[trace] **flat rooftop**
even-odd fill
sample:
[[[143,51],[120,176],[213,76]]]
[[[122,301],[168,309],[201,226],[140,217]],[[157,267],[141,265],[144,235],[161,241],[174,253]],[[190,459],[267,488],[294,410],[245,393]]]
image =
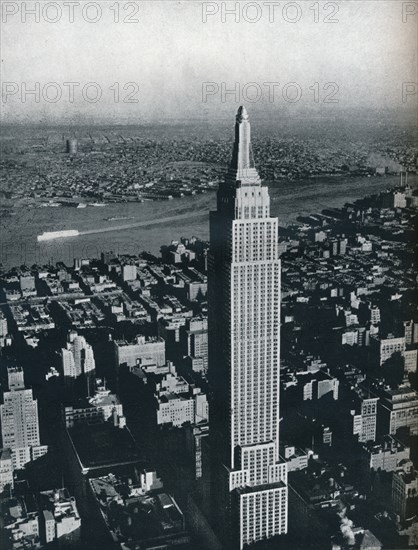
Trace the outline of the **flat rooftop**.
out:
[[[126,428],[122,429],[115,427],[111,423],[89,424],[83,423],[68,429],[68,433],[70,437],[80,462],[84,468],[88,469],[99,468],[105,466],[115,466],[130,463],[139,462],[141,458],[135,442],[130,433]]]
[[[287,486],[281,481],[277,481],[279,482],[265,484],[257,486],[249,486],[238,488],[236,490],[239,494],[243,494],[256,493],[272,489],[283,488]]]

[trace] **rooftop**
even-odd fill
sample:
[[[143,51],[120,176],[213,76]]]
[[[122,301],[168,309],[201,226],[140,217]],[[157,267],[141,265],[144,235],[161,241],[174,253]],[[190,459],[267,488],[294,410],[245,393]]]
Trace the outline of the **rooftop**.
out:
[[[107,517],[107,522],[115,533],[125,541],[137,541],[158,538],[183,533],[185,528],[183,515],[174,498],[161,490],[161,484],[158,484],[147,493],[140,484],[134,484],[131,478],[118,477],[112,474],[100,478],[92,479],[90,483],[96,498]]]
[[[68,433],[70,437],[80,462],[83,468],[92,469],[96,469],[105,466],[115,466],[130,463],[135,463],[141,460],[137,447],[130,433],[127,429],[119,429],[108,423],[94,424],[86,424],[82,423],[68,429]]]
[[[236,490],[238,494],[259,493],[257,492],[266,491],[272,489],[274,489],[283,488],[287,486],[281,481],[277,481],[279,482],[264,484],[252,487],[247,486],[245,487],[237,488]]]

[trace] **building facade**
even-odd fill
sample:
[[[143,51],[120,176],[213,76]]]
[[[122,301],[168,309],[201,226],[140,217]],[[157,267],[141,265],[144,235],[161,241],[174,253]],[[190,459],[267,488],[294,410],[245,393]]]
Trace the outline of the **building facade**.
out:
[[[377,345],[379,356],[379,362],[381,366],[390,358],[396,353],[404,354],[403,353],[405,350],[405,337],[395,337],[390,334],[386,338],[382,338],[378,337],[372,339],[372,343],[376,346]]]
[[[12,453],[10,449],[0,449],[0,494],[8,486],[12,490],[14,485],[13,470],[13,464]]]
[[[414,469],[411,461],[405,461],[401,469],[393,474],[392,483],[392,503],[396,512],[402,521],[413,517],[416,513],[416,506],[418,495],[418,472]]]
[[[353,434],[358,436],[359,442],[375,441],[376,437],[377,415],[377,404],[380,398],[372,397],[364,397],[359,392],[358,401],[358,415],[354,410],[353,421]]]
[[[37,400],[33,399],[32,389],[25,389],[23,374],[23,370],[19,367],[10,367],[8,370],[8,380],[10,391],[4,392],[4,403],[0,407],[1,430],[3,447],[12,450],[13,469],[22,469],[28,462],[41,456],[46,453],[48,447],[39,445],[40,443]]]
[[[2,311],[1,313],[0,311],[0,348],[4,347],[6,344],[6,338],[8,334],[8,324],[7,319]]]
[[[166,360],[165,347],[165,341],[161,338],[147,338],[144,336],[137,336],[135,342],[118,341],[114,341],[114,347],[116,368],[125,365],[129,367],[134,367],[148,360],[154,363],[158,366],[164,365]]]
[[[381,406],[380,410],[381,422],[385,433],[392,435],[396,435],[397,430],[401,428],[409,428],[411,435],[418,435],[418,393],[408,385],[404,385],[395,390],[386,390],[380,401]]]
[[[95,369],[95,360],[93,350],[90,344],[88,344],[83,336],[79,336],[75,331],[70,331],[68,335],[68,339],[66,348],[62,348],[61,354],[62,360],[62,367],[64,378],[76,378],[82,375],[82,374],[87,375],[94,373]]]
[[[158,425],[170,424],[176,427],[180,427],[187,423],[193,426],[202,423],[207,423],[209,416],[209,411],[206,393],[202,392],[200,388],[188,384],[186,380],[178,375],[174,367],[170,367],[170,371],[156,386],[156,415]]]
[[[267,187],[262,186],[252,155],[249,117],[244,107],[240,107],[236,119],[232,160],[224,183],[220,185],[217,196],[217,210],[210,216],[210,250],[208,260],[209,375],[214,394],[214,406],[211,410],[211,446],[213,454],[213,468],[217,486],[214,508],[214,522],[221,538],[230,546],[242,548],[246,545],[287,532],[287,471],[285,463],[279,463],[279,368],[280,346],[280,261],[278,255],[278,219],[270,217],[270,200]]]
[[[415,349],[407,349],[403,352],[404,364],[404,368],[407,373],[411,372],[413,373],[417,371],[418,351],[418,350],[414,348]]]
[[[79,542],[80,535],[81,521],[80,515],[78,511],[75,498],[70,496],[67,489],[63,488],[54,490],[40,492],[41,505],[44,509],[40,519],[41,527],[40,532],[42,542],[47,544],[52,542],[58,538],[57,544],[70,546]]]
[[[123,407],[117,395],[112,393],[104,387],[99,386],[93,396],[87,399],[81,399],[73,404],[63,407],[63,412],[66,428],[72,428],[77,424],[84,423],[105,422],[111,419],[114,426],[121,428],[126,427],[126,419],[123,413]]]
[[[189,358],[193,369],[195,365],[199,364],[199,366],[195,369],[202,372],[207,372],[208,358],[208,333],[207,318],[202,316],[196,317],[187,320],[185,326],[181,328],[181,336],[183,352],[183,355]],[[196,359],[202,359],[198,363]]]
[[[394,472],[402,461],[408,461],[410,458],[410,448],[402,444],[402,443],[392,436],[385,436],[382,441],[376,444],[372,442],[368,442],[364,447],[367,459],[368,466],[371,470],[378,471]]]

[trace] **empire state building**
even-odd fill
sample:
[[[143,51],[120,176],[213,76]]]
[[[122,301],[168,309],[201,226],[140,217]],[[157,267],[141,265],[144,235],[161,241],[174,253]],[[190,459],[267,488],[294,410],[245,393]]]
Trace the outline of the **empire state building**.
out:
[[[208,283],[209,325],[209,375],[213,393],[211,413],[212,485],[215,494],[213,511],[215,524],[220,537],[228,548],[240,548],[287,532],[287,464],[279,462],[279,373],[280,339],[280,263],[278,256],[278,219],[270,217],[270,199],[267,187],[262,184],[253,160],[249,117],[245,108],[240,107],[236,116],[235,137],[231,162],[224,183],[220,184],[217,196],[217,210],[210,213],[210,243]]]

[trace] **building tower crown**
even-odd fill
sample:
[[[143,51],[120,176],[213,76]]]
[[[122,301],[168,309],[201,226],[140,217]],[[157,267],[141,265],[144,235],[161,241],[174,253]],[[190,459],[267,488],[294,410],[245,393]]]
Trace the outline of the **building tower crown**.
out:
[[[237,122],[241,122],[243,120],[248,120],[249,118],[248,113],[245,107],[244,106],[240,106],[238,109],[237,115],[236,116],[236,120]]]
[[[226,178],[226,184],[235,186],[261,185],[261,181],[255,167],[251,144],[251,130],[248,112],[244,106],[240,106],[236,114],[235,133],[235,138],[232,157],[228,172]]]

